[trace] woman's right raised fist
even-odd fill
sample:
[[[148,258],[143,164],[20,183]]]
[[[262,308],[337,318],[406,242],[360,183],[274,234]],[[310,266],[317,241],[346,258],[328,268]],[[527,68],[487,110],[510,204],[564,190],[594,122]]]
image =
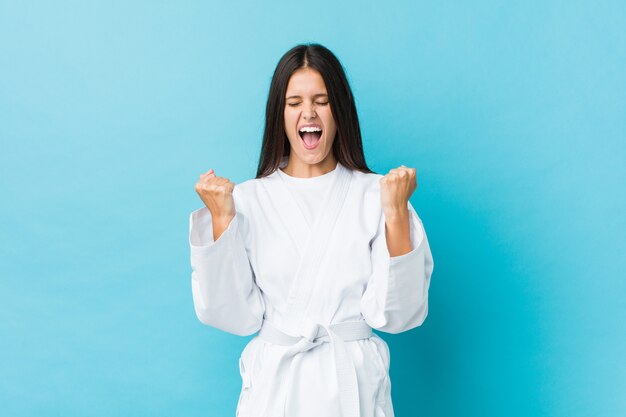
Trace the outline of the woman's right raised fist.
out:
[[[235,184],[226,178],[216,176],[212,168],[209,171],[201,175],[195,186],[195,190],[211,213],[215,225],[216,219],[222,223],[228,224],[236,213],[234,200],[232,195]]]

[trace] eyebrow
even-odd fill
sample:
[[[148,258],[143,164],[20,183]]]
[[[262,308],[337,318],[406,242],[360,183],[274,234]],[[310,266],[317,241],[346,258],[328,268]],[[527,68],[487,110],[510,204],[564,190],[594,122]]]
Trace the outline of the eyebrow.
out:
[[[324,93],[320,93],[313,95],[313,97],[327,97],[328,95]],[[302,97],[298,95],[294,95],[286,98],[287,100],[290,99],[296,98],[300,98]]]

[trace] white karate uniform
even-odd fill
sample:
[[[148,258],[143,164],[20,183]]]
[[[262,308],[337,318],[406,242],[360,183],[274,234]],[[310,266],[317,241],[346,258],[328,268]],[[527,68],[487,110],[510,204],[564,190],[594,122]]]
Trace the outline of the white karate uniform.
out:
[[[261,330],[245,347],[239,359],[242,387],[236,414],[242,417],[308,417],[331,416],[354,417],[393,417],[389,371],[390,359],[388,345],[370,329],[397,334],[421,325],[427,316],[429,284],[434,265],[426,234],[421,221],[409,201],[411,252],[390,258],[386,244],[384,215],[380,201],[380,175],[352,171],[339,163],[332,172],[313,178],[290,177],[280,169],[266,177],[236,184],[233,194],[237,213],[223,234],[214,242],[210,211],[205,207],[190,213],[190,236],[193,302],[200,322],[237,335],[250,335]],[[283,158],[280,168],[288,162]]]

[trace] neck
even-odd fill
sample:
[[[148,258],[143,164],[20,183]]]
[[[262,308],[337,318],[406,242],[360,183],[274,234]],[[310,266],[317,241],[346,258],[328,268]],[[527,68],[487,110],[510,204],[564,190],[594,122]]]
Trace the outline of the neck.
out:
[[[292,152],[289,157],[288,164],[281,170],[292,177],[309,178],[323,175],[332,171],[337,167],[337,161],[332,153],[332,152],[321,162],[314,164],[308,164],[299,159]]]

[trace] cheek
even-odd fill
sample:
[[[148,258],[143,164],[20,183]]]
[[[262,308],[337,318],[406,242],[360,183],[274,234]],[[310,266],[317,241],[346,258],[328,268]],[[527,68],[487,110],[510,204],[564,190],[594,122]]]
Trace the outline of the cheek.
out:
[[[335,125],[333,120],[331,119],[330,121],[326,123],[328,136],[327,137],[330,142],[336,138],[337,130],[336,125]]]
[[[337,132],[335,128],[331,133],[332,134],[328,136],[327,141],[329,146],[333,146],[332,145],[336,139]]]
[[[291,135],[294,129],[295,123],[293,120],[293,116],[291,116],[289,112],[285,111],[284,116],[284,128],[287,134]]]
[[[324,119],[325,123],[326,126],[329,127],[330,130],[336,130],[336,126],[335,121],[330,111],[328,111],[325,115]]]

